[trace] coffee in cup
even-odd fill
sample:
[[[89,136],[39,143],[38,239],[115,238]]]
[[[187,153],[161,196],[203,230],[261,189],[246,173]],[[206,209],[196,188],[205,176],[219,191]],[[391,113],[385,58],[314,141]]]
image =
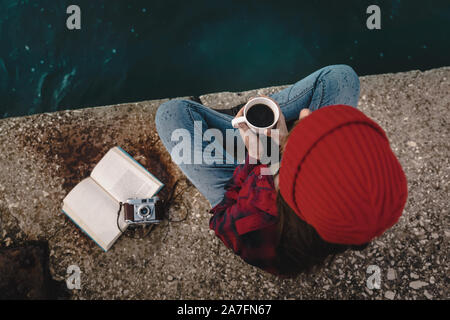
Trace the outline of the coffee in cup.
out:
[[[249,100],[244,108],[243,116],[236,118],[232,120],[232,126],[237,129],[240,123],[246,123],[249,128],[253,131],[257,133],[264,133],[266,129],[270,129],[274,127],[278,121],[280,113],[280,110],[276,102],[269,98],[265,97],[257,97]]]

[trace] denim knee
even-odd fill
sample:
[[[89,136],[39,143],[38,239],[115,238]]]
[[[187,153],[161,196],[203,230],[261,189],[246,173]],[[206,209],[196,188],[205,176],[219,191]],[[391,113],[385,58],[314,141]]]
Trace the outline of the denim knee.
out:
[[[360,81],[358,76],[352,67],[351,67],[347,65],[342,64],[338,65],[334,65],[327,67],[333,74],[338,80],[342,81],[348,85],[348,86],[352,87],[359,92],[360,85]]]
[[[186,111],[188,101],[180,99],[174,99],[166,102],[160,105],[157,110],[155,117],[155,121],[157,132],[159,133],[165,129],[169,126],[173,125],[173,123],[176,119],[174,115],[182,113]]]
[[[181,128],[185,128],[187,122],[189,118],[188,114],[189,102],[186,100],[177,99],[173,99],[162,104],[158,107],[155,117],[155,122],[157,133],[165,146],[169,151],[171,148],[171,137],[174,130]]]
[[[348,79],[348,81],[354,84],[359,88],[360,84],[360,82],[359,78],[357,74],[352,67],[351,67],[347,65],[338,65],[338,70],[344,78]]]
[[[324,78],[320,80],[327,82],[328,86],[336,90],[336,102],[340,104],[347,104],[356,107],[358,102],[360,90],[360,81],[358,76],[354,70],[350,66],[341,64],[342,65],[334,65],[323,68],[325,69],[321,76]]]

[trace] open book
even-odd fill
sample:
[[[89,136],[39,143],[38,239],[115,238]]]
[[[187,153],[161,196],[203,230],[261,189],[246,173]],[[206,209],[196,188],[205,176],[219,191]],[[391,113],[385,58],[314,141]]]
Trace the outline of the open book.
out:
[[[75,186],[63,200],[63,212],[72,220],[106,252],[122,233],[117,227],[117,215],[119,208],[119,202],[124,202],[130,198],[149,198],[155,195],[164,185],[120,147],[111,148],[95,167],[90,176]],[[123,219],[123,209],[119,218],[120,229],[125,230],[127,225]]]

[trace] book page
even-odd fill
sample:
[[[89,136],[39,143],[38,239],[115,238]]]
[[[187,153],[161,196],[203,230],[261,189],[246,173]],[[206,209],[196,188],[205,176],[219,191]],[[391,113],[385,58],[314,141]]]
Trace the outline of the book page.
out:
[[[92,178],[113,197],[118,201],[124,202],[130,198],[150,198],[161,188],[163,184],[137,163],[128,155],[123,152],[120,148],[115,147],[108,152],[95,167],[91,174]]]
[[[111,247],[115,240],[119,237],[121,233],[117,226],[117,212],[120,204],[107,193],[91,178],[86,178],[73,188],[63,201],[63,211],[99,245],[106,251]],[[123,218],[123,209],[119,221],[121,229],[125,230],[127,226]]]

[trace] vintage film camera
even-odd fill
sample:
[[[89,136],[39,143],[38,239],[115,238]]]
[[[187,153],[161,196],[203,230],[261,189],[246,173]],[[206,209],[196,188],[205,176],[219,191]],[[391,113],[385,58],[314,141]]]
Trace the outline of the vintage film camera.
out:
[[[159,224],[163,220],[164,216],[162,205],[162,203],[156,195],[155,197],[146,199],[137,199],[135,198],[129,199],[123,204],[124,208],[124,219],[127,224]]]

